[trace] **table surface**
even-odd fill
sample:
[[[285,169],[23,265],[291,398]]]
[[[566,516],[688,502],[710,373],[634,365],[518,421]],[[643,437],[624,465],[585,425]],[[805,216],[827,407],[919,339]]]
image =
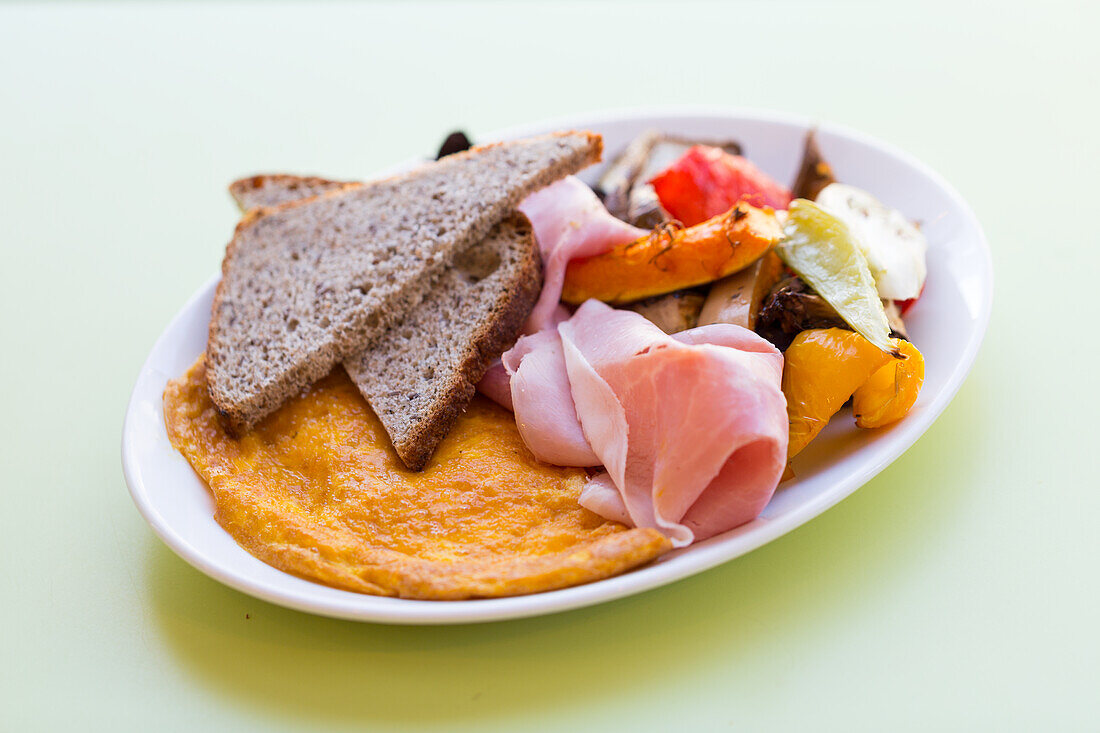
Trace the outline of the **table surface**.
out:
[[[0,512],[0,730],[326,731],[389,729],[502,730],[793,730],[1097,730],[1100,641],[1096,347],[1094,284],[1098,271],[1097,5],[1046,0],[986,6],[972,3],[579,4],[143,5],[0,5],[0,301],[3,307],[3,508]],[[189,295],[215,270],[236,218],[224,186],[239,174],[286,169],[353,179],[432,148],[455,125],[476,132],[562,114],[668,102],[771,108],[851,125],[903,147],[945,175],[973,205],[992,243],[997,282],[993,321],[974,370],[953,404],[913,449],[856,494],[799,530],[723,567],[640,596],[556,616],[468,627],[402,628],[328,620],[272,606],[222,586],[180,561],[154,537],[129,500],[118,460],[121,422],[132,381],[157,335]]]

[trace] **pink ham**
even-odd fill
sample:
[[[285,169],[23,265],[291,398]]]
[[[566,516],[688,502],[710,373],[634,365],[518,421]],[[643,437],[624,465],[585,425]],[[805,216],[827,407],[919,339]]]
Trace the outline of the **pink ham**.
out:
[[[607,519],[631,526],[634,524],[626,508],[621,494],[606,471],[602,471],[590,477],[583,489],[578,500],[581,505],[593,512]]]
[[[510,397],[519,431],[525,443],[540,460],[562,466],[595,466],[601,463],[586,440],[575,410],[567,374],[561,339],[555,330],[547,329],[532,335],[521,337],[515,346],[502,356],[502,364],[510,378]]]
[[[513,353],[512,369],[507,368],[501,359],[494,360],[483,376],[477,387],[480,392],[507,409],[514,411],[511,387],[512,374],[519,367],[519,359],[515,354],[526,353],[525,350],[515,348],[510,352]],[[559,304],[557,308],[552,311],[548,322],[545,327],[532,335],[536,335],[544,331],[548,331],[556,341],[557,337],[556,326],[560,323],[569,319],[571,315],[565,307]],[[595,465],[593,464],[577,464],[570,463],[561,465]],[[589,450],[584,455],[591,455]],[[575,411],[572,418],[575,420]]]
[[[510,411],[514,410],[511,395],[510,382],[511,378],[500,359],[496,359],[490,365],[477,386],[477,390]]]
[[[727,324],[717,324],[669,336],[637,313],[616,310],[590,300],[569,321],[559,324],[557,341],[550,332],[522,341],[503,359],[512,375],[512,398],[523,437],[538,458],[561,465],[593,465],[578,443],[578,431],[594,457],[606,470],[592,478],[581,497],[581,504],[608,518],[662,530],[680,547],[751,521],[767,504],[784,470],[788,430],[785,401],[780,388],[783,356],[768,343],[747,329]],[[565,377],[553,372],[564,365]],[[562,463],[572,455],[578,462]]]
[[[646,231],[626,224],[609,214],[592,190],[578,178],[569,176],[527,197],[519,207],[532,223],[544,262],[544,284],[538,302],[525,323],[523,332],[529,335],[553,327],[569,318],[571,314],[560,302],[566,266],[571,259],[601,254],[617,245],[645,235]],[[478,386],[479,391],[508,409],[512,409],[510,376],[503,364],[496,360],[489,368]]]
[[[571,259],[602,254],[617,245],[636,239],[648,233],[611,216],[593,191],[577,177],[570,176],[528,196],[518,207],[531,221],[542,254],[544,265],[544,284],[539,300],[525,324],[524,333],[533,333],[555,325],[556,321],[569,316],[559,304],[566,268]]]

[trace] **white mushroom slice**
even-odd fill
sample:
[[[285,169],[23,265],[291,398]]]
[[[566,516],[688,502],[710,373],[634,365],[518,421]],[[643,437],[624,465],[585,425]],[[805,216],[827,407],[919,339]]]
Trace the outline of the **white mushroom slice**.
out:
[[[891,300],[904,300],[918,297],[926,279],[926,257],[927,242],[923,234],[900,212],[882,203],[868,192],[846,184],[834,183],[825,187],[817,196],[816,203],[846,224],[867,260],[880,297]]]
[[[689,290],[684,290],[643,300],[625,307],[642,315],[668,334],[675,333],[693,328],[697,325],[700,311],[705,298],[701,293]]]

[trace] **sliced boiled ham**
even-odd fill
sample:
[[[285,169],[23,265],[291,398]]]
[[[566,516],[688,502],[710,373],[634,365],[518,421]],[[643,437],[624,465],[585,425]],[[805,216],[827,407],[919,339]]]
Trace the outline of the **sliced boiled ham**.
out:
[[[477,386],[478,391],[500,405],[511,411],[514,411],[511,395],[510,376],[504,367],[500,358],[493,360]]]
[[[587,467],[600,465],[601,461],[592,450],[585,436],[575,408],[562,347],[562,340],[555,329],[547,329],[521,338],[516,345],[502,356],[503,366],[510,376],[510,395],[518,429],[525,443],[540,460],[557,465]]]
[[[515,354],[526,353],[521,349],[512,349],[513,356],[512,361],[513,367],[510,371],[500,359],[493,360],[477,387],[480,392],[507,409],[514,411],[511,393],[511,384],[512,374],[518,366],[518,358]],[[571,313],[563,306],[559,304],[552,312],[542,328],[531,333],[534,335],[546,331],[551,334],[552,338],[557,339],[556,325],[571,318]],[[561,465],[583,465],[585,464],[563,463]]]
[[[528,196],[519,207],[532,223],[543,261],[544,283],[539,299],[524,325],[522,333],[531,334],[556,327],[558,323],[569,319],[572,313],[560,302],[566,267],[571,259],[599,255],[622,243],[631,241],[649,233],[613,217],[590,188],[575,176],[569,176]],[[499,359],[491,365],[478,385],[478,390],[502,406],[512,410],[509,374]]]
[[[511,397],[522,436],[537,458],[560,465],[605,466],[585,487],[580,503],[602,516],[636,526],[659,528],[679,547],[751,521],[767,505],[785,466],[788,430],[785,400],[781,391],[782,354],[751,331],[728,324],[715,324],[668,336],[639,314],[588,301],[556,329],[524,338],[502,360],[511,377]]]
[[[632,226],[612,216],[592,190],[578,178],[569,176],[528,196],[518,207],[531,222],[541,251],[544,265],[544,285],[539,299],[524,327],[524,333],[534,333],[552,326],[569,314],[559,303],[567,265],[571,259],[599,255],[618,245],[646,235],[647,231]]]

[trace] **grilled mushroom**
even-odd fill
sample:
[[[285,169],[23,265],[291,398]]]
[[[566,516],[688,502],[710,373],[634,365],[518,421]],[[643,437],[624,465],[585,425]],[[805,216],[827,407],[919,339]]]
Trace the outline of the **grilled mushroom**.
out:
[[[669,334],[690,329],[698,325],[699,317],[705,298],[703,293],[695,289],[686,289],[664,295],[652,297],[627,306],[627,309],[632,310],[642,315]]]
[[[834,309],[797,276],[789,276],[776,284],[764,300],[756,321],[756,331],[781,350],[786,350],[797,334],[805,330],[835,328],[850,328]],[[891,328],[891,336],[908,340],[904,324],[896,307],[892,302],[884,301]]]
[[[618,218],[628,221],[630,191],[645,165],[651,151],[661,136],[657,130],[648,130],[632,140],[623,152],[611,162],[597,183],[596,189],[608,211]]]
[[[618,218],[640,227],[653,228],[671,218],[661,206],[655,191],[648,182],[652,177],[672,164],[692,146],[702,144],[716,146],[734,154],[740,154],[741,146],[733,141],[716,141],[700,140],[662,134],[656,130],[648,130],[634,139],[619,156],[611,162],[597,184],[596,191],[601,197],[607,210]]]
[[[730,323],[754,330],[759,311],[764,299],[783,274],[783,263],[774,252],[769,251],[753,264],[741,271],[713,283],[708,294],[699,317],[699,325],[707,325],[715,323]]]

